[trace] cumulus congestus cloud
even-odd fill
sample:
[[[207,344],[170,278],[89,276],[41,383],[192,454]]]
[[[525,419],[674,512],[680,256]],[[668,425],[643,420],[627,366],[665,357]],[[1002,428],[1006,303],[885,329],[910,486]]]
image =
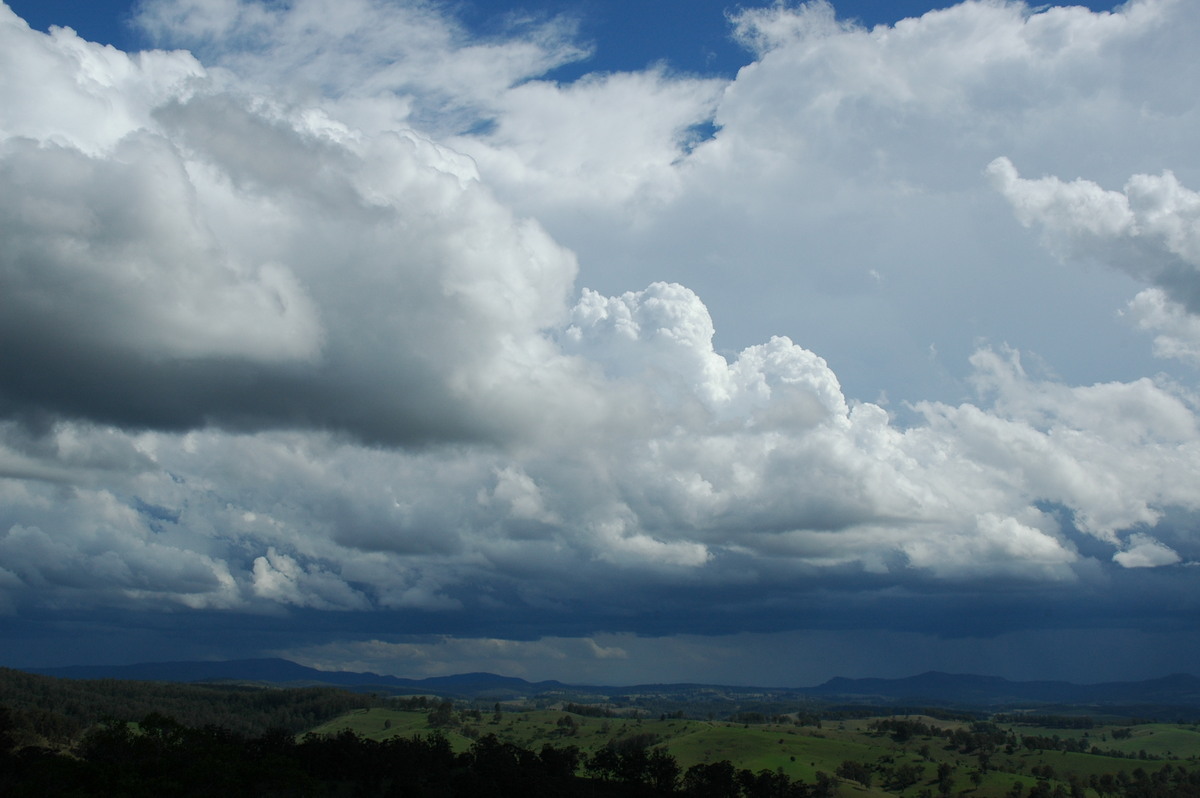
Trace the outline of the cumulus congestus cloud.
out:
[[[130,109],[127,131],[103,127],[91,136],[86,121],[61,118],[95,113],[89,101],[105,101],[120,81],[153,83],[149,66],[59,33],[55,39],[24,30],[13,20],[5,29],[6,38],[63,50],[48,77],[61,97],[30,107],[7,103],[0,171],[7,187],[0,212],[5,245],[3,396],[12,413],[43,412],[154,428],[312,426],[346,431],[370,442],[497,436],[519,421],[527,384],[551,386],[572,368],[556,362],[539,330],[561,319],[575,272],[574,259],[530,221],[518,219],[491,199],[466,160],[408,132],[362,136],[313,109],[280,107],[264,98],[224,90],[185,53],[159,54],[151,66],[175,58],[177,85],[120,98]]]
[[[1184,4],[1142,0],[1111,14],[974,1],[872,31],[840,20],[826,3],[744,10],[732,20],[751,62],[731,81],[674,74],[664,65],[556,84],[546,71],[587,55],[563,19],[518,26],[486,41],[471,37],[444,9],[423,3],[277,4],[163,0],[141,6],[142,27],[176,50],[128,54],[86,42],[68,30],[38,33],[0,6],[0,612],[16,614],[189,612],[304,626],[282,650],[308,650],[313,661],[412,660],[445,649],[467,662],[484,656],[622,659],[639,645],[595,633],[662,635],[847,629],[942,634],[974,613],[988,635],[1079,623],[1093,606],[1133,624],[1153,611],[1140,596],[1157,584],[1185,614],[1197,604],[1182,575],[1200,553],[1191,521],[1199,510],[1200,440],[1191,375],[1058,377],[1058,363],[1004,342],[1057,328],[1029,310],[1077,284],[1089,299],[1140,290],[1124,312],[1158,333],[1157,353],[1195,358],[1196,197],[1173,172],[1132,178],[1122,194],[1089,182],[1021,178],[1016,168],[1083,158],[1049,133],[1102,119],[1122,119],[1137,90],[1112,78],[1116,59],[1136,82],[1146,46],[1197,22]],[[761,337],[722,333],[722,303],[691,286],[691,275],[789,323]],[[839,375],[885,359],[904,402],[866,401]],[[1021,226],[1038,228],[1055,256],[1104,260],[1118,277],[1019,265],[1039,245]],[[1168,140],[1186,128],[1191,99],[1160,89],[1146,107],[1181,108],[1156,128]],[[930,351],[960,346],[966,363],[927,396]],[[995,286],[1018,273],[1022,296],[972,294],[964,274]],[[409,632],[449,635],[436,645],[376,638]],[[598,291],[631,269],[640,282]],[[346,639],[317,631],[333,614]],[[836,357],[799,334],[830,341]],[[1053,601],[1059,620],[1033,609]]]

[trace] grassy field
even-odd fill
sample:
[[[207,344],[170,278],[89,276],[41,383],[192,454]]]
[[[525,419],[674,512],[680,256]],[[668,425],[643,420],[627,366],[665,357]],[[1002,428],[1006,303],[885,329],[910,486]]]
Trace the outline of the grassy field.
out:
[[[1146,724],[1132,727],[1132,737],[1124,740],[1113,740],[1097,743],[1100,748],[1118,750],[1128,754],[1135,754],[1144,749],[1148,755],[1172,758],[1179,756],[1183,759],[1200,751],[1200,732],[1195,725]]]
[[[786,723],[747,724],[689,719],[647,719],[587,717],[547,709],[526,711],[503,711],[498,719],[490,712],[440,730],[458,752],[468,750],[475,737],[493,733],[502,741],[537,751],[547,744],[558,747],[576,746],[589,756],[610,743],[636,736],[670,753],[684,770],[696,764],[727,760],[750,771],[781,770],[791,778],[813,783],[819,771],[832,776],[846,762],[861,763],[871,770],[870,786],[842,778],[841,794],[855,797],[966,795],[972,798],[1004,798],[1018,782],[1026,792],[1041,780],[1066,787],[1072,778],[1085,785],[1093,777],[1137,769],[1156,770],[1167,762],[1200,768],[1200,731],[1192,725],[1152,724],[1132,726],[1129,739],[1113,739],[1113,732],[1124,727],[1098,727],[1086,730],[1063,730],[1004,725],[1000,727],[1017,745],[996,745],[982,762],[977,751],[968,751],[943,736],[912,736],[902,742],[870,728],[871,719],[825,722],[820,728]],[[428,712],[377,708],[353,711],[312,730],[318,734],[334,734],[347,729],[369,739],[433,734]],[[1106,751],[1116,750],[1129,756],[1118,757],[1054,750],[1028,750],[1019,743],[1023,736],[1081,739]],[[910,718],[935,728],[966,730],[967,724],[922,718]],[[897,789],[894,773],[906,767],[911,783]],[[948,793],[938,782],[938,766],[950,771]],[[1144,750],[1148,759],[1136,758]]]

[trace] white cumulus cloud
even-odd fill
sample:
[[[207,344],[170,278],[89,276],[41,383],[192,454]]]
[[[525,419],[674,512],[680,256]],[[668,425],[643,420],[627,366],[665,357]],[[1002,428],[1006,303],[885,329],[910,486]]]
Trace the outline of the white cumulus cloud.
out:
[[[1175,564],[1181,561],[1180,556],[1173,550],[1148,535],[1136,533],[1129,537],[1128,548],[1115,554],[1112,560],[1127,568],[1151,568]]]
[[[0,612],[142,607],[340,618],[344,641],[289,649],[327,668],[389,663],[428,675],[494,663],[532,674],[536,657],[625,662],[637,643],[595,634],[798,629],[831,608],[846,626],[884,624],[869,597],[911,601],[909,618],[1012,600],[997,584],[1087,607],[1086,592],[1102,580],[1168,579],[1200,551],[1188,518],[1199,511],[1200,439],[1192,372],[1163,373],[1115,312],[1156,333],[1155,354],[1195,361],[1200,255],[1195,93],[1173,89],[1195,73],[1195,7],[1167,0],[1136,0],[1111,13],[973,1],[872,30],[841,20],[826,2],[744,9],[732,21],[751,62],[729,81],[678,75],[665,66],[556,84],[544,75],[586,52],[557,18],[474,39],[441,5],[389,2],[155,0],[139,6],[142,27],[176,49],[132,55],[88,43],[64,28],[42,35],[0,9],[0,267]],[[441,643],[386,640],[378,627],[402,616],[414,633],[437,632]],[[1108,263],[1107,271],[1054,263],[1054,256]],[[720,658],[698,642],[677,651]]]

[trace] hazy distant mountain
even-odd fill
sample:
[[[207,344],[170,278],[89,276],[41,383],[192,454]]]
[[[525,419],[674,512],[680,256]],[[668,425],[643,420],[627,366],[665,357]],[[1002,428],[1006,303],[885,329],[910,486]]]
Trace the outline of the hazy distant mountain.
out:
[[[275,658],[226,661],[195,661],[144,663],[120,666],[75,666],[52,668],[26,668],[28,672],[61,678],[82,679],[111,679],[178,682],[212,682],[219,681],[258,682],[288,686],[311,685],[328,685],[359,689],[375,687],[384,688],[389,692],[448,694],[453,695],[469,694],[473,695],[497,691],[519,694],[550,691],[565,685],[551,681],[534,683],[518,678],[485,673],[474,673],[419,679],[410,679],[368,672],[322,671],[282,659]]]
[[[913,677],[894,679],[858,679],[836,678],[804,691],[809,695],[850,699],[916,703],[925,702],[950,703],[968,706],[986,706],[1009,705],[1026,702],[1034,704],[1119,705],[1154,704],[1200,707],[1200,678],[1183,673],[1140,682],[1117,682],[1083,685],[1059,681],[1014,682],[998,677],[928,672]]]
[[[404,694],[432,694],[450,697],[519,697],[552,693],[602,696],[669,695],[679,698],[690,694],[718,692],[732,696],[771,694],[775,699],[802,698],[838,702],[919,706],[926,705],[971,708],[1008,708],[1064,705],[1106,707],[1183,707],[1200,710],[1200,678],[1183,673],[1145,681],[1080,685],[1059,681],[1011,681],[999,677],[931,672],[901,679],[860,679],[836,678],[811,688],[771,688],[684,684],[664,684],[616,687],[568,685],[555,681],[531,682],[518,678],[479,672],[414,680],[372,673],[321,671],[281,659],[253,659],[217,662],[172,662],[114,666],[84,666],[32,669],[26,671],[63,678],[195,682],[229,681],[266,683],[285,686],[322,685]]]
[[[284,659],[250,659],[230,661],[191,661],[143,663],[119,666],[75,666],[55,668],[28,668],[29,672],[62,678],[85,679],[102,679],[107,678],[128,680],[190,682],[231,680],[282,683],[317,682],[327,684],[357,684],[379,681],[401,681],[408,683],[412,680],[397,680],[393,677],[369,673],[325,672],[303,666]]]

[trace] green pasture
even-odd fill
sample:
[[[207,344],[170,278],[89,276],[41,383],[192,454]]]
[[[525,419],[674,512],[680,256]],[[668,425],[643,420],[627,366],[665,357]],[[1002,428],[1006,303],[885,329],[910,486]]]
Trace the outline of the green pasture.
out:
[[[1131,727],[1132,735],[1129,739],[1114,740],[1109,732],[1107,741],[1092,743],[1105,750],[1117,750],[1129,754],[1136,754],[1143,750],[1152,756],[1186,759],[1200,754],[1200,733],[1194,725],[1156,724],[1139,725]],[[1091,739],[1096,740],[1097,736],[1093,734]]]
[[[402,711],[376,707],[354,710],[316,727],[307,732],[319,735],[334,735],[348,730],[363,738],[380,741],[393,737],[429,736],[435,732],[428,726],[427,713],[422,712]],[[443,734],[456,751],[464,751],[470,748],[473,741],[452,730],[444,730]]]
[[[873,761],[879,756],[879,750],[866,743],[824,736],[817,737],[809,730],[770,725],[745,727],[733,724],[692,722],[692,728],[687,733],[674,736],[665,741],[667,749],[685,770],[692,765],[728,760],[738,767],[754,771],[783,769],[790,777],[813,781],[818,770],[831,774],[844,760]]]
[[[1010,755],[1001,748],[990,753],[986,769],[981,769],[978,754],[956,751],[945,738],[915,736],[900,744],[885,734],[870,731],[870,719],[825,722],[820,728],[787,724],[746,724],[688,719],[603,718],[568,715],[558,709],[503,711],[497,720],[490,711],[441,731],[457,752],[469,749],[474,739],[487,734],[536,752],[547,744],[558,747],[577,746],[588,756],[610,743],[637,736],[667,750],[684,770],[693,765],[727,760],[750,771],[781,770],[791,778],[813,783],[819,771],[833,776],[843,762],[863,763],[874,770],[871,788],[844,779],[839,793],[844,798],[885,798],[890,795],[917,798],[924,791],[938,796],[937,773],[939,763],[953,766],[951,794],[958,798],[1004,798],[1017,781],[1028,791],[1038,780],[1034,774],[1052,767],[1051,783],[1065,785],[1072,776],[1086,784],[1090,777],[1142,768],[1148,771],[1161,768],[1163,760],[1135,758],[1139,752],[1176,762],[1200,759],[1200,731],[1191,725],[1147,724],[1132,727],[1131,739],[1112,740],[1113,726],[1088,729],[1086,740],[1102,749],[1124,751],[1134,756],[1117,757],[1058,751],[1033,751],[1018,747]],[[371,740],[440,733],[429,726],[429,712],[373,708],[353,711],[311,730],[318,734],[336,734],[346,729]],[[885,792],[886,770],[907,765],[920,767],[920,781],[899,792]],[[1082,730],[1058,730],[1013,726],[1017,736],[1082,737]],[[957,728],[963,724],[937,723],[944,728]]]

